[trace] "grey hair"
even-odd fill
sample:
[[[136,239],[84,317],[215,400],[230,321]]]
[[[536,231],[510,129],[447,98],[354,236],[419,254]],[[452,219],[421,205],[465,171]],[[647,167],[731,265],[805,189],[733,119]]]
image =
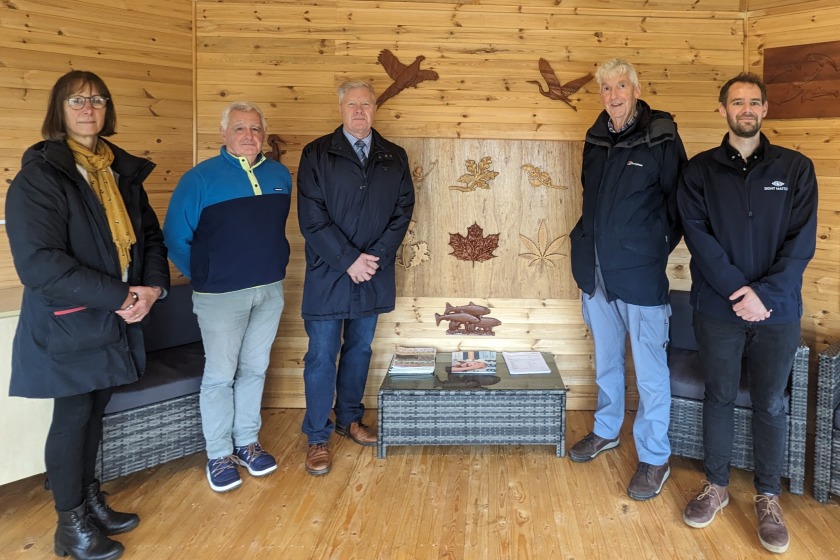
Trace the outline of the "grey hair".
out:
[[[338,87],[337,91],[339,103],[341,103],[347,92],[352,89],[360,88],[364,88],[368,90],[373,98],[376,99],[376,93],[374,87],[368,82],[360,80],[347,80]]]
[[[227,129],[231,112],[235,111],[246,112],[255,112],[259,115],[264,134],[267,128],[266,118],[258,105],[252,102],[246,101],[236,101],[231,103],[222,111],[221,118],[221,127],[223,130]]]
[[[634,66],[629,62],[620,58],[613,58],[601,64],[595,75],[597,82],[600,86],[604,80],[610,78],[621,75],[627,75],[634,87],[640,87],[638,75]]]

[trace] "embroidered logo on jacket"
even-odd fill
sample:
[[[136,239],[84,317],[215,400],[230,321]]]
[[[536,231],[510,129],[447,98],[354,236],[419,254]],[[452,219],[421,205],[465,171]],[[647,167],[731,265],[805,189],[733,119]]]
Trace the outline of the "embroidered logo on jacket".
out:
[[[788,187],[781,181],[777,180],[772,182],[770,186],[765,186],[764,189],[766,191],[788,191]]]
[[[643,167],[643,164],[635,162],[631,160],[629,160],[627,164],[627,166],[634,166]]]

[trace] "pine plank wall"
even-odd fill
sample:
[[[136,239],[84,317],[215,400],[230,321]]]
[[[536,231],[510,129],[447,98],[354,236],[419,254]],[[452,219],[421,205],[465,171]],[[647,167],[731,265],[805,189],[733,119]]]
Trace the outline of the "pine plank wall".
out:
[[[422,67],[434,70],[441,76],[388,100],[377,113],[376,129],[408,150],[417,187],[415,220],[403,252],[405,265],[427,249],[429,258],[416,266],[398,267],[398,310],[380,318],[366,403],[372,406],[394,344],[431,345],[441,349],[536,349],[553,353],[570,389],[569,408],[590,409],[596,404],[591,339],[581,319],[578,293],[571,276],[566,237],[580,212],[579,169],[583,135],[601,109],[594,80],[572,96],[573,107],[542,96],[529,80],[541,80],[536,61],[546,58],[562,82],[583,76],[608,57],[623,56],[640,70],[642,97],[655,108],[673,112],[690,156],[719,143],[726,125],[716,111],[717,91],[725,80],[745,68],[761,73],[763,48],[835,40],[840,11],[835,1],[741,0],[499,0],[400,2],[345,0],[259,2],[234,0],[79,0],[71,6],[58,0],[1,0],[0,15],[0,220],[5,190],[19,168],[22,151],[37,140],[49,89],[57,77],[71,68],[92,70],[102,75],[111,88],[120,118],[116,143],[159,164],[146,185],[161,220],[177,178],[194,164],[218,153],[218,116],[231,100],[247,99],[261,103],[269,120],[269,132],[282,138],[282,160],[295,175],[302,146],[339,125],[335,87],[348,77],[368,79],[382,92],[391,82],[376,57],[387,47],[405,64],[425,55]],[[801,151],[815,160],[821,188],[817,255],[805,275],[803,333],[815,354],[840,335],[840,154],[836,148],[838,119],[766,120],[764,131],[772,141]],[[303,407],[302,365],[307,341],[299,313],[303,278],[303,246],[294,209],[287,230],[293,251],[286,282],[286,308],[274,348],[264,405]],[[467,337],[445,335],[446,323],[436,324],[434,314],[471,301],[492,307],[491,316],[503,321],[495,336]],[[450,256],[449,234],[465,234],[472,223],[500,237],[495,259],[473,264]],[[16,307],[20,290],[0,224],[0,307]],[[496,175],[485,189],[463,192],[452,188],[468,170],[466,161],[486,159]],[[682,244],[671,257],[669,272],[673,287],[689,289],[688,254]],[[533,261],[522,237],[551,250],[553,258]],[[526,164],[549,174],[550,182],[531,184]],[[89,13],[102,13],[107,24],[89,25]],[[631,404],[638,397],[631,378],[627,388]]]

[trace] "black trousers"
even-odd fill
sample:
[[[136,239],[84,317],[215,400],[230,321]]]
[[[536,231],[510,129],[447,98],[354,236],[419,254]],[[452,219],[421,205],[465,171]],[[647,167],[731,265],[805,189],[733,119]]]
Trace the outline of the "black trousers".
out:
[[[746,358],[753,411],[752,421],[754,462],[754,483],[757,493],[780,494],[786,437],[785,390],[788,384],[795,354],[800,338],[800,321],[783,324],[770,324],[724,321],[694,312],[694,328],[705,378],[705,396],[703,412],[704,466],[708,481],[721,486],[727,486],[729,481],[729,465],[734,436],[734,402],[737,396],[742,365],[742,356]]]
[[[53,493],[56,510],[61,511],[68,511],[80,505],[84,500],[84,487],[94,482],[97,453],[102,434],[102,420],[105,409],[111,397],[112,389],[108,388],[89,393],[54,399],[54,407],[53,416],[45,447],[45,461],[50,487]]]

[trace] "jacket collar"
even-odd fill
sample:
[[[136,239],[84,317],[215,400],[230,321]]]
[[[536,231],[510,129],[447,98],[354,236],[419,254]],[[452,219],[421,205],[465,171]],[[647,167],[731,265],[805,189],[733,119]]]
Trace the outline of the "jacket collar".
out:
[[[63,140],[45,140],[34,145],[25,152],[22,161],[22,167],[31,162],[42,161],[56,168],[71,177],[78,175],[76,164],[71,150]],[[155,164],[148,160],[134,156],[123,150],[105,139],[99,138],[112,148],[114,155],[114,161],[111,167],[118,176],[129,178],[136,182],[143,182],[154,168]]]
[[[760,136],[760,143],[755,152],[759,157],[760,161],[756,164],[759,165],[776,158],[778,154],[769,140],[763,133],[759,132]],[[716,160],[726,165],[734,166],[731,155],[737,151],[729,145],[728,141],[730,133],[725,134],[721,143],[714,151],[713,155]]]
[[[593,125],[586,134],[586,142],[598,145],[610,147],[614,146],[631,147],[641,144],[655,145],[665,141],[672,140],[676,137],[676,126],[671,115],[665,112],[653,110],[644,100],[637,100],[637,108],[638,112],[635,125],[620,134],[615,141],[608,128],[609,115],[605,110],[601,112]]]
[[[331,136],[329,150],[332,153],[344,156],[358,161],[354,148],[346,137],[343,131],[343,124],[335,129]],[[382,159],[393,159],[393,154],[389,143],[375,129],[371,129],[371,133],[372,137],[368,153],[368,159],[374,161]]]

